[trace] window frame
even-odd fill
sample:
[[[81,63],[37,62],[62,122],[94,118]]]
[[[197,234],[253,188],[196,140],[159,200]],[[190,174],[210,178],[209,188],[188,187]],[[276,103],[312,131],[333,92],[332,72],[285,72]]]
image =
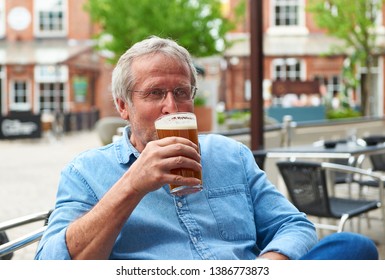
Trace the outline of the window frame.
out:
[[[315,74],[314,76],[314,80],[318,80],[320,84],[321,85],[325,86],[328,97],[330,97],[332,96],[334,91],[341,92],[342,88],[342,79],[341,75],[337,74],[325,75],[319,75]]]
[[[306,15],[305,10],[305,0],[270,0],[270,22],[269,27],[266,34],[273,35],[305,35],[309,33],[308,29],[305,22]],[[275,25],[276,19],[276,6],[284,6],[284,3],[277,3],[281,1],[285,1],[289,4],[296,5],[298,6],[297,25]]]
[[[64,82],[62,83],[68,82],[69,76],[69,70],[68,65],[55,65],[45,64],[41,64],[39,65],[35,65],[34,70],[34,76],[35,82],[39,83],[42,82]]]
[[[11,111],[17,111],[21,112],[30,111],[32,108],[32,101],[30,81],[26,79],[14,79],[10,81],[10,98],[9,102],[10,104],[9,106]],[[17,83],[22,83],[25,85],[24,94],[25,102],[16,102],[18,101],[14,98],[18,98],[19,93],[17,92],[21,89],[16,89],[15,87]]]
[[[68,5],[67,0],[34,0],[34,18],[36,19],[34,25],[34,30],[35,36],[41,38],[64,37],[68,36]],[[42,12],[54,13],[56,12],[60,13],[61,11],[62,17],[61,21],[62,29],[60,30],[43,30],[40,28],[42,20],[40,16],[41,11]],[[52,9],[44,8],[45,5],[50,4],[54,4],[55,1],[61,1],[61,7],[56,7]],[[52,3],[46,3],[50,1]],[[48,23],[52,25],[52,22]],[[52,20],[54,19],[49,19]]]
[[[49,107],[53,109],[50,113],[59,111],[62,112],[68,112],[68,101],[67,86],[69,79],[69,69],[67,65],[35,65],[34,70],[34,77],[36,85],[37,99],[36,101],[38,105],[38,111],[43,113],[48,111],[41,106],[43,97],[42,93],[41,85],[47,85],[51,84],[55,87],[60,87],[55,89],[53,89],[52,92],[56,90],[60,91],[59,99],[61,99],[60,104],[60,108],[56,108],[55,105]],[[62,87],[62,89],[59,88]]]
[[[65,106],[66,102],[66,83],[60,82],[41,82],[36,84],[39,97],[38,100],[39,108],[39,112],[44,113],[65,112],[66,110]],[[49,104],[49,106],[41,106],[44,104]],[[40,88],[43,87],[52,87],[54,88]],[[55,99],[59,97],[59,102]],[[59,95],[57,96],[56,92],[59,92]],[[48,91],[48,95],[43,93],[47,93]]]
[[[290,58],[276,58],[272,60],[271,67],[272,74],[271,76],[273,81],[278,80],[291,80],[296,81],[305,80],[305,75],[306,71],[304,61],[301,59],[289,57]],[[276,71],[277,67],[283,67],[288,68],[286,67],[292,68],[292,64],[294,68],[298,65],[299,69],[298,70],[294,69],[288,69],[290,70],[285,69],[284,75],[276,75],[279,73]],[[298,75],[290,75],[291,72],[298,73]],[[296,61],[296,63],[292,62]]]

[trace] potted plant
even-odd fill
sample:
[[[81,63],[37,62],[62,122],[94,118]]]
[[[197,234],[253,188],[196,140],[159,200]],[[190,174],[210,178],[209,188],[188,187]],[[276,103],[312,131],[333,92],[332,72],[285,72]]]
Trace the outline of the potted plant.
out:
[[[212,130],[212,108],[206,105],[207,101],[206,97],[202,94],[198,94],[194,99],[194,111],[197,117],[198,131],[203,132],[207,132]]]

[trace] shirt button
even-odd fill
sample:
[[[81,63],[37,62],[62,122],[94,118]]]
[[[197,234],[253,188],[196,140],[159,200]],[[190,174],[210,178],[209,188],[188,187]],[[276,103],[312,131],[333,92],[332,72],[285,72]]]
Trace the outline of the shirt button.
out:
[[[179,208],[182,208],[183,207],[183,203],[182,202],[178,202],[177,204]]]

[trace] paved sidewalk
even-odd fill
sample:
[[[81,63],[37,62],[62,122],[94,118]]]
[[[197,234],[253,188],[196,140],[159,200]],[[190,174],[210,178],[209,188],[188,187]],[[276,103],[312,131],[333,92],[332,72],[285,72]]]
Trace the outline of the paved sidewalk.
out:
[[[51,135],[44,135],[42,139],[5,141],[0,140],[0,195],[1,199],[0,208],[0,222],[36,212],[45,211],[51,209],[54,205],[58,181],[62,168],[77,154],[87,149],[96,147],[102,145],[95,131],[88,131],[86,132],[78,132],[64,136],[59,140],[54,139]],[[34,255],[35,246],[30,246],[15,253],[13,259],[32,259]],[[14,239],[32,229],[38,228],[42,223],[38,223],[31,226],[25,226],[21,229],[9,231],[10,238]]]

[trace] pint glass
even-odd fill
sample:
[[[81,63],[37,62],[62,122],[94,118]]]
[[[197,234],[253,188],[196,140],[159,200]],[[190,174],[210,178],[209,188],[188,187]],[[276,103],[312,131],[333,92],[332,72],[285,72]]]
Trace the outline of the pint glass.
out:
[[[177,112],[179,113],[169,114],[165,115],[159,118],[155,122],[155,126],[159,139],[172,136],[184,137],[192,141],[199,147],[198,140],[198,136],[197,123],[195,114],[186,112]],[[183,195],[197,192],[202,190],[202,184],[194,186],[184,186],[174,185],[170,184],[170,193],[177,195]],[[195,171],[188,169],[179,168],[172,170],[172,174],[180,175],[184,177],[193,177],[197,178],[202,181],[202,176],[201,172]]]

